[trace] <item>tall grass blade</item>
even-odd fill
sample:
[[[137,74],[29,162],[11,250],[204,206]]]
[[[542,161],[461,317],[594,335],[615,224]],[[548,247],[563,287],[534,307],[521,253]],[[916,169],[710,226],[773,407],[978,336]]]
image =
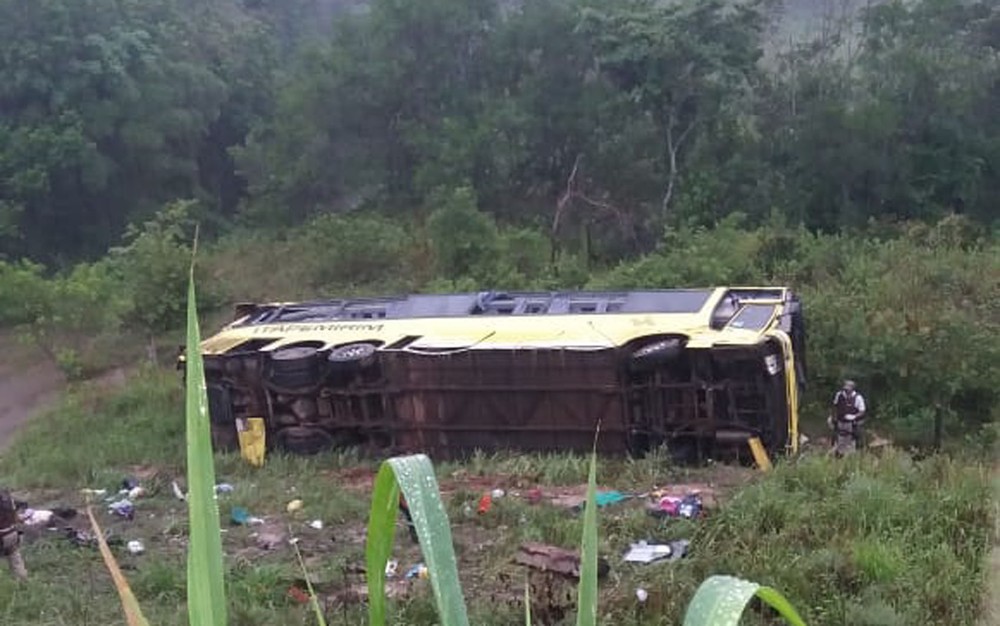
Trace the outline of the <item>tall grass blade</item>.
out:
[[[590,463],[586,501],[584,512],[581,558],[580,579],[578,588],[577,617],[577,626],[596,626],[597,620],[598,586],[598,538],[596,492],[596,470],[597,460],[595,435],[595,444]]]
[[[150,626],[144,615],[127,581],[121,571],[115,558],[106,542],[103,531],[96,520],[89,506],[87,506],[87,513],[94,533],[97,539],[101,554],[118,592],[128,626]]]
[[[327,626],[324,615],[317,596],[313,587],[305,564],[297,543],[293,541],[292,544],[309,593],[310,601],[314,611],[318,626]]]
[[[400,489],[406,498],[429,574],[441,626],[468,626],[468,617],[460,583],[448,517],[440,497],[436,477],[429,458],[422,454],[391,458],[383,463],[375,481],[367,538],[366,555],[370,626],[381,626],[386,623],[385,570],[392,551],[399,501]]]
[[[730,576],[715,575],[705,580],[698,589],[685,614],[683,626],[738,626],[741,617],[748,603],[756,596],[776,610],[786,621],[794,626],[807,626],[792,605],[775,589]]]
[[[530,582],[529,578],[526,577],[525,584],[524,598],[525,608],[525,626],[531,626],[532,622],[531,613]]]
[[[188,550],[187,601],[190,626],[227,626],[227,611],[223,573],[223,557],[218,507],[214,499],[215,472],[208,413],[203,361],[200,351],[200,335],[197,312],[194,278],[194,265],[192,261],[188,293],[186,350],[185,354],[186,372],[186,416],[188,497],[190,536]]]

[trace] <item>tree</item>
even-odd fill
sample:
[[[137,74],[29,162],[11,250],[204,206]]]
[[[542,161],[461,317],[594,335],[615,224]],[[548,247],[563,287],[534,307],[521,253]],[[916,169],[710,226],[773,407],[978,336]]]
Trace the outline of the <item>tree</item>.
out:
[[[125,245],[112,249],[110,255],[128,295],[129,308],[125,314],[125,321],[136,326],[146,333],[149,340],[148,355],[151,362],[157,363],[156,335],[181,326],[186,312],[186,300],[178,294],[185,294],[192,257],[192,215],[194,203],[190,201],[179,201],[166,206],[151,219],[140,225],[129,225],[125,235]],[[212,301],[203,294],[199,299],[203,306]],[[204,286],[208,281],[199,281]]]
[[[638,102],[657,124],[662,144],[665,182],[660,204],[663,218],[667,218],[681,173],[684,153],[700,133],[706,136],[723,115],[733,115],[732,109],[749,90],[755,80],[756,64],[762,54],[760,38],[765,21],[761,2],[730,4],[720,0],[673,4],[663,4],[648,0],[631,0],[606,9],[591,8],[585,11],[583,26],[594,40],[600,66],[613,82]]]
[[[260,39],[244,35],[257,27],[229,0],[208,4],[186,0],[50,0],[28,3],[0,0],[0,104],[4,114],[0,129],[0,236],[10,253],[58,263],[101,253],[120,235],[126,223],[152,214],[161,204],[179,197],[201,196],[219,204],[213,208],[232,211],[241,190],[224,158],[228,145],[239,142],[248,124],[246,109],[262,109],[258,104],[238,105],[261,81],[239,67],[234,58],[255,59]]]

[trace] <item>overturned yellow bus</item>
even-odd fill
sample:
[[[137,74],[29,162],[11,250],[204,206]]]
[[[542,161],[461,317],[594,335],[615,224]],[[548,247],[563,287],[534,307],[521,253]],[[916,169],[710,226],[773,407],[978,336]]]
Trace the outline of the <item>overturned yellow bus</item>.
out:
[[[800,301],[787,287],[722,288],[711,289],[529,293],[497,292],[326,300],[313,302],[238,305],[235,321],[202,343],[214,444],[218,449],[237,446],[237,420],[261,416],[266,424],[268,446],[305,454],[336,446],[372,446],[389,452],[420,451],[447,457],[473,450],[590,451],[600,424],[599,449],[605,453],[640,454],[663,443],[682,453],[712,458],[757,436],[771,453],[798,449],[798,398],[805,379],[805,336]]]

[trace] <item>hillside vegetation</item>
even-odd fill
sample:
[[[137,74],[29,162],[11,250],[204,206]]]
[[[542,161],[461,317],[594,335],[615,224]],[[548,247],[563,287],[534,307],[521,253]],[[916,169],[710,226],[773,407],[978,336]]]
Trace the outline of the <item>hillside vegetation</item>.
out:
[[[145,555],[114,548],[153,624],[185,624],[185,552],[190,533],[187,505],[175,500],[172,482],[184,474],[185,438],[181,389],[173,366],[185,313],[189,266],[197,240],[196,278],[206,337],[242,301],[453,291],[664,288],[740,284],[788,284],[803,296],[809,383],[802,411],[809,435],[821,435],[831,393],[845,376],[855,378],[870,405],[870,428],[897,444],[841,461],[825,456],[822,438],[766,474],[732,466],[675,467],[661,450],[644,459],[604,459],[598,474],[602,487],[632,491],[704,482],[719,498],[699,520],[655,520],[634,501],[600,510],[600,553],[612,561],[612,575],[600,585],[601,623],[677,624],[697,585],[713,572],[745,576],[783,590],[811,624],[972,624],[981,616],[995,506],[989,490],[1000,434],[1000,3],[993,0],[174,0],[0,0],[0,332],[31,342],[72,381],[114,368],[129,369],[125,386],[72,385],[57,409],[32,420],[0,457],[0,475],[33,507],[84,506],[83,488],[120,489],[123,477],[139,478],[147,492],[128,521],[97,510],[113,539],[145,541]],[[315,623],[307,608],[287,593],[302,574],[286,539],[294,533],[327,606],[328,623],[363,624],[364,608],[356,592],[374,464],[351,449],[305,458],[270,454],[264,468],[251,468],[234,455],[216,455],[216,474],[236,487],[218,499],[224,520],[239,507],[266,520],[260,528],[225,524],[225,570],[232,621],[244,625]],[[579,546],[581,519],[553,500],[531,505],[515,492],[579,490],[588,462],[574,455],[481,455],[437,466],[456,540],[460,571],[476,624],[517,624],[523,614],[523,574],[510,561],[523,541]],[[27,585],[0,575],[4,624],[119,624],[122,614],[98,557],[72,528],[26,536]],[[691,539],[688,559],[634,567],[619,558],[632,541]],[[425,582],[398,580],[409,591],[391,599],[397,624],[433,623],[433,598]],[[536,623],[557,623],[574,609],[554,586],[532,602]],[[487,515],[465,514],[495,486],[508,490]],[[418,548],[401,540],[394,555],[406,568],[420,560]],[[7,350],[6,370],[23,367]],[[773,623],[762,611],[752,623]]]
[[[200,227],[199,281],[208,313],[235,301],[437,290],[668,287],[776,281],[803,292],[807,309],[812,415],[842,375],[858,378],[870,397],[877,422],[907,443],[989,446],[998,403],[1000,269],[995,198],[1000,190],[1000,10],[993,2],[942,0],[873,3],[867,6],[713,0],[694,2],[555,0],[454,0],[345,2],[241,0],[54,0],[29,5],[0,0],[0,109],[0,324],[19,327],[71,376],[81,377],[142,353],[169,360],[195,224]],[[790,13],[816,27],[795,38],[775,33]]]

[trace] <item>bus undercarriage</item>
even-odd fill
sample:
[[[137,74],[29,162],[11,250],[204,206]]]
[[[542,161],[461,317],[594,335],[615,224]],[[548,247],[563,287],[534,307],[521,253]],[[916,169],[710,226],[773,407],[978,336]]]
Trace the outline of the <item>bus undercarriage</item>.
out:
[[[359,446],[390,453],[421,451],[439,457],[460,455],[475,450],[590,451],[599,426],[598,448],[602,453],[638,455],[664,444],[685,455],[717,457],[732,449],[744,449],[748,438],[757,436],[771,452],[782,452],[789,443],[788,399],[782,347],[775,339],[747,347],[686,348],[684,336],[645,337],[615,349],[409,349],[404,345],[381,346],[371,343],[354,343],[326,350],[320,342],[302,342],[270,352],[258,350],[266,341],[248,343],[222,354],[205,356],[214,446],[221,448],[237,447],[237,419],[264,417],[269,443],[296,453],[313,453],[330,447]]]

